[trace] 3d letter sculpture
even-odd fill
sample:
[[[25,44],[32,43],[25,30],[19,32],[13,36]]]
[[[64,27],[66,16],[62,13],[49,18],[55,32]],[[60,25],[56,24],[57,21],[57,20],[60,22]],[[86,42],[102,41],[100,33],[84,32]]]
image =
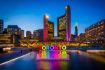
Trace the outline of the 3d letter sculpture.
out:
[[[60,45],[61,46],[55,45],[50,45],[52,46],[46,45],[47,46],[44,45],[42,46],[38,46],[39,50],[66,50],[68,48],[64,45],[62,46]]]

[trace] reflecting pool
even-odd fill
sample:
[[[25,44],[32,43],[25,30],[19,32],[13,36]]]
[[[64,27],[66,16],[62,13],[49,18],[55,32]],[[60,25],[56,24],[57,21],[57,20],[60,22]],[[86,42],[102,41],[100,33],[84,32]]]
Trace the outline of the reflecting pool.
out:
[[[104,51],[100,52],[100,51],[95,52],[97,51],[90,52],[92,51],[84,51],[86,52],[75,50],[71,50],[67,51],[41,51],[35,52],[37,51],[31,52],[27,54],[22,57],[15,59],[1,65],[0,66],[0,70],[105,70],[105,53]]]
[[[54,50],[56,51],[42,51],[40,50],[37,54],[37,58],[36,56],[37,60],[69,60],[70,59],[68,53],[67,55],[67,51],[66,50],[58,51]]]

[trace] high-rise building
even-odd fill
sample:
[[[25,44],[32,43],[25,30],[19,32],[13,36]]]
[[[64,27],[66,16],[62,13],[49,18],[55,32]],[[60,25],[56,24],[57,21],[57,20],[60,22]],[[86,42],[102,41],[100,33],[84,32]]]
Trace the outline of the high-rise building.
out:
[[[50,21],[48,21],[48,41],[51,41],[54,36],[54,23]]]
[[[81,33],[78,35],[79,36],[75,38],[75,42],[76,41],[80,43],[86,43],[86,40],[85,33]]]
[[[16,25],[8,25],[7,28],[7,33],[9,34],[16,35],[20,35],[21,33],[21,29]]]
[[[76,36],[77,35],[71,34],[71,41],[76,41],[77,36],[76,38]]]
[[[7,28],[4,28],[3,33],[3,34],[7,34]]]
[[[76,23],[75,27],[75,31],[74,34],[71,34],[71,41],[77,41],[78,35],[78,27]]]
[[[46,15],[44,15],[44,26],[43,39],[45,41],[47,41],[48,33],[48,26],[47,28],[48,21],[48,16]]]
[[[33,35],[33,39],[39,40],[38,39],[38,34],[37,30],[34,30]]]
[[[39,30],[35,30],[33,34],[33,37],[34,39],[42,42],[43,40],[43,29],[37,29]]]
[[[75,35],[77,38],[78,34],[78,26],[76,24],[75,29]]]
[[[21,42],[19,41],[21,37],[21,28],[20,28],[16,25],[8,25],[7,28],[7,34],[9,34],[13,36],[13,43],[15,44],[19,44]]]
[[[3,26],[3,21],[4,20],[0,19],[0,34],[4,33],[3,32],[3,30],[4,24]]]
[[[97,23],[92,25],[85,29],[86,35],[85,34],[86,40],[87,42],[92,44],[96,44],[102,46],[104,46],[105,48],[105,19],[103,20],[102,20],[98,22]]]
[[[46,41],[51,41],[51,40],[54,36],[54,23],[48,20],[48,16],[46,15],[44,15],[44,28],[43,32],[44,30],[43,35],[43,40]]]
[[[67,41],[66,38],[66,15],[64,15],[59,17],[58,18],[58,37],[64,38],[63,39],[63,41]]]
[[[66,7],[66,13],[62,16],[58,17],[58,36],[63,38],[64,41],[70,41],[71,39],[71,20],[69,19],[71,19],[70,15],[71,17],[70,8],[68,4]]]
[[[24,39],[24,30],[21,30],[21,39]]]
[[[66,27],[66,41],[70,41],[71,37],[71,15],[70,6],[68,4],[66,7],[66,24],[67,22]]]
[[[32,37],[31,31],[26,31],[26,37],[27,39],[31,39]]]

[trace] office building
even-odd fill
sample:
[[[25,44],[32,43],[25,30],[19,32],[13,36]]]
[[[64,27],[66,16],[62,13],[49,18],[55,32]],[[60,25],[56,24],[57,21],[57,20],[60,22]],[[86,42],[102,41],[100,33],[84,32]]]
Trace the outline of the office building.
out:
[[[40,41],[41,43],[43,40],[43,29],[37,29],[39,30],[35,30],[33,34],[33,38],[36,40]]]
[[[3,32],[3,28],[4,26],[3,21],[4,20],[0,19],[0,34],[4,33]]]
[[[105,19],[103,20],[102,20],[92,25],[85,29],[86,35],[86,41],[89,43],[102,46],[105,46]]]
[[[26,31],[26,37],[27,39],[31,39],[32,37],[31,31]]]
[[[15,43],[14,38],[11,34],[0,34],[0,44],[11,44]]]
[[[46,15],[44,15],[44,25],[43,36],[43,40],[46,41],[51,41],[51,40],[54,36],[54,23],[48,20],[48,16]]]
[[[75,36],[78,37],[78,26],[76,24],[75,29]]]
[[[21,33],[21,29],[16,25],[8,25],[7,28],[7,33],[9,34],[16,35],[20,35]]]
[[[21,30],[21,39],[24,39],[24,30]]]
[[[58,20],[58,36],[63,38],[63,41],[70,41],[71,39],[71,19],[70,21],[71,17],[70,8],[67,4],[66,9],[66,10],[65,14],[59,17],[58,18],[57,22]]]
[[[14,44],[19,44],[20,43],[21,35],[21,28],[20,28],[16,25],[8,25],[7,28],[7,34],[8,34],[12,35],[14,40]]]

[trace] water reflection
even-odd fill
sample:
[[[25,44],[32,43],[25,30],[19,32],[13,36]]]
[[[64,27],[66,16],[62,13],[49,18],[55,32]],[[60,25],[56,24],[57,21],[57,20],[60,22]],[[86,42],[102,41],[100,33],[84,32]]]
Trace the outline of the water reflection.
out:
[[[61,51],[38,51],[37,56],[37,60],[69,60],[69,54],[68,56],[67,51],[63,50]]]
[[[64,52],[64,50],[62,51],[39,51],[37,54],[37,63],[38,67],[37,65],[37,70],[69,70],[67,69],[68,67],[68,62],[69,64],[68,60],[70,59],[68,54],[67,53],[66,49]]]
[[[76,50],[72,50],[66,51],[67,50],[63,51],[46,51],[32,52],[29,54],[27,54],[27,55],[9,63],[5,64],[1,66],[0,65],[0,70],[105,70],[105,58],[103,56],[105,53],[105,52],[85,52]]]
[[[37,66],[38,64],[37,69],[38,70],[68,70],[68,66],[69,62],[67,61],[61,61],[57,60],[57,61],[52,60],[50,61],[37,61]]]

